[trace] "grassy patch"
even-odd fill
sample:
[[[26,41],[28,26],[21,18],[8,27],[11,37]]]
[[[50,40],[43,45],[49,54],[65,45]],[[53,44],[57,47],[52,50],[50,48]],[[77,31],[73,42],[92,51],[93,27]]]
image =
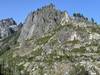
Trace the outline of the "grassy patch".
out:
[[[66,41],[62,44],[69,44],[70,43],[75,44],[79,44],[81,42],[79,40],[67,41],[69,40]]]
[[[85,47],[79,47],[81,48],[76,48],[72,49],[72,52],[76,52],[85,53],[86,50]]]
[[[48,41],[51,37],[52,36],[47,36],[37,39],[38,40],[34,42],[38,45],[39,45],[47,43]]]

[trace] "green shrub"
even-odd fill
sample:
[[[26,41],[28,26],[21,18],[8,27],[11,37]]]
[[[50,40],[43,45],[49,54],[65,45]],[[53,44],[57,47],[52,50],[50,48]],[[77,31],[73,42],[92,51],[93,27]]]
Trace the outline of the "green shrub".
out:
[[[89,75],[88,71],[86,71],[84,66],[82,66],[79,64],[77,65],[73,65],[73,67],[71,71],[69,71],[69,75]]]

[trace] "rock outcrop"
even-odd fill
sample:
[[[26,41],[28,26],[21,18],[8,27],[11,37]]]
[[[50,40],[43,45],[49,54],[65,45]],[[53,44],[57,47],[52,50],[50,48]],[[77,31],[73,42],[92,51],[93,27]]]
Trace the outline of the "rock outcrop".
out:
[[[68,14],[64,12],[62,12],[58,10],[55,9],[54,5],[50,4],[50,5],[43,7],[42,8],[37,10],[38,11],[31,12],[28,16],[26,20],[23,28],[22,29],[21,35],[20,36],[18,40],[19,42],[23,42],[21,41],[26,40],[32,38],[32,36],[36,38],[38,38],[51,31],[56,27],[59,26],[59,25],[61,21],[64,22],[62,21],[66,22],[67,21],[68,23],[69,18]]]
[[[6,18],[8,19],[4,19],[0,20],[0,39],[3,39],[9,36],[15,32],[16,30],[17,32],[17,25],[15,21],[11,18]]]

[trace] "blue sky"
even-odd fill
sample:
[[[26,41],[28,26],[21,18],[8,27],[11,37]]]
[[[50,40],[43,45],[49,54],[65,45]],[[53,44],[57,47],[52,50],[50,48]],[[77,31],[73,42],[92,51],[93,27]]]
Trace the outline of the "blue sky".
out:
[[[51,3],[56,4],[54,5],[58,8],[56,9],[66,10],[69,14],[70,15],[71,15],[75,12],[79,12],[86,16],[90,18],[93,17],[95,21],[98,21],[96,22],[100,23],[100,0],[0,0],[0,19],[12,17],[13,18],[19,23],[19,22],[23,22],[28,14],[30,12],[37,9],[38,8],[42,7],[43,6]]]

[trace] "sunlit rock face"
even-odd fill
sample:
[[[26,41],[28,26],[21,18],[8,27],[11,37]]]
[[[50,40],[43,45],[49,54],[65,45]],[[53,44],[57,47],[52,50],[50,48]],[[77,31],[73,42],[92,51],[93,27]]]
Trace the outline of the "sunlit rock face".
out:
[[[64,16],[61,21],[61,25],[64,25],[70,21],[70,18],[67,12],[64,12]]]
[[[62,20],[62,24],[64,24],[66,20],[68,23],[69,18],[68,20],[68,14],[66,13],[55,9],[54,5],[50,4],[52,5],[50,5],[43,7],[42,8],[37,10],[38,11],[31,12],[28,16],[26,20],[23,28],[22,29],[21,35],[20,36],[18,40],[19,40],[20,43],[21,41],[26,40],[32,38],[33,35],[35,37],[38,38],[42,36],[46,33],[50,32],[51,31],[57,26],[59,26],[59,25]]]

